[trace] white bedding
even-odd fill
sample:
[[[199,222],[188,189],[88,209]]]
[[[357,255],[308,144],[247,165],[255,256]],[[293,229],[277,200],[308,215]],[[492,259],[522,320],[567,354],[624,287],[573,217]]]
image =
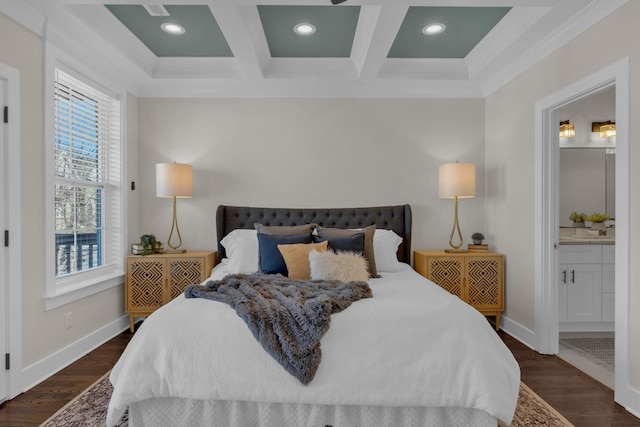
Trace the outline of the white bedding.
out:
[[[322,361],[313,381],[305,386],[287,372],[263,350],[244,323],[228,305],[210,300],[177,298],[151,315],[142,325],[113,369],[110,378],[115,388],[109,406],[107,426],[115,424],[129,404],[155,398],[172,397],[210,401],[271,402],[332,405],[456,407],[479,409],[509,424],[515,410],[519,387],[519,368],[512,355],[480,313],[405,266],[403,270],[369,281],[374,297],[356,302],[343,312],[333,315],[330,329],[322,339]],[[224,269],[214,269],[213,277],[224,274]]]

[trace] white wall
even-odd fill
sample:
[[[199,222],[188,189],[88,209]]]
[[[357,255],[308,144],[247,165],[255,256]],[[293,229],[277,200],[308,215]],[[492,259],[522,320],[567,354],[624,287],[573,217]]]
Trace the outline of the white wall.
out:
[[[139,99],[140,158],[139,167],[140,233],[154,233],[162,241],[166,242],[171,225],[171,201],[155,197],[155,163],[176,161],[193,164],[194,170],[194,198],[178,200],[178,219],[184,247],[190,249],[212,249],[216,248],[215,209],[219,204],[282,207],[348,207],[411,203],[414,216],[413,249],[439,249],[448,247],[449,234],[453,223],[453,200],[438,198],[438,165],[458,161],[477,163],[479,198],[460,200],[461,225],[467,244],[474,231],[484,232],[483,183],[484,100],[370,100],[336,99]]]
[[[640,29],[636,19],[640,14],[640,2],[628,2],[627,4],[486,98],[486,148],[485,165],[487,172],[487,204],[486,215],[490,232],[494,234],[498,249],[507,254],[506,316],[525,327],[535,331],[534,306],[534,138],[534,106],[537,101],[627,56],[630,64],[630,112],[640,111],[640,72],[638,66],[640,54],[637,44],[640,39]],[[640,290],[640,265],[633,260],[630,264],[629,327],[629,381],[632,387],[640,389]],[[640,187],[632,184],[640,182],[640,169],[630,167],[630,260],[640,259],[640,226],[632,219],[640,217]],[[630,122],[629,148],[630,166],[640,161],[640,151],[637,144],[640,128],[636,120]]]
[[[118,287],[46,312],[43,300],[45,291],[44,248],[42,244],[44,233],[44,190],[45,186],[44,165],[44,112],[43,108],[44,44],[42,38],[0,13],[0,40],[11,40],[11,43],[0,43],[0,61],[18,70],[20,74],[21,158],[21,192],[22,196],[21,213],[22,229],[20,235],[22,246],[21,284],[8,284],[14,289],[19,287],[22,291],[22,366],[26,369],[41,362],[61,350],[79,341],[124,315],[124,298],[123,287]],[[65,330],[65,315],[68,311],[73,313],[73,328]],[[56,369],[55,365],[45,363],[35,371],[45,371],[49,368]]]

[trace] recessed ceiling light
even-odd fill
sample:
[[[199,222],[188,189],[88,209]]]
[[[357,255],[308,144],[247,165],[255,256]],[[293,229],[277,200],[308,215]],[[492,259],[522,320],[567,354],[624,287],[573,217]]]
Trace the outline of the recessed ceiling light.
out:
[[[178,24],[172,23],[162,23],[161,26],[162,30],[169,34],[176,35],[180,35],[185,33],[185,28]]]
[[[435,24],[430,24],[426,26],[422,29],[422,32],[426,35],[433,35],[440,34],[445,31],[446,26],[445,24],[439,23],[433,23]]]
[[[307,23],[299,23],[301,24],[297,24],[294,28],[294,32],[299,35],[306,36],[314,34],[316,32],[316,28],[314,25]]]

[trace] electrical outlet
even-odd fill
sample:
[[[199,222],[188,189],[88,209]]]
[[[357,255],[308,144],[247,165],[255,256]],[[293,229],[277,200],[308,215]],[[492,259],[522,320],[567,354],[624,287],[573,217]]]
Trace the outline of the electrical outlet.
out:
[[[72,312],[68,312],[65,316],[65,329],[69,330],[72,326]]]

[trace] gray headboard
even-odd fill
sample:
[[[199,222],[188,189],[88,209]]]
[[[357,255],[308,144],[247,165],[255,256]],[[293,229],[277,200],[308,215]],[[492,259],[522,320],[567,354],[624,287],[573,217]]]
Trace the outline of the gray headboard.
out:
[[[222,205],[218,206],[216,216],[216,228],[218,243],[218,251],[217,262],[225,257],[225,249],[220,243],[224,236],[235,229],[254,229],[254,222],[272,226],[295,225],[314,223],[324,227],[347,228],[360,228],[375,224],[377,228],[392,230],[403,239],[397,253],[399,261],[409,263],[411,259],[411,226],[412,218],[410,205],[405,205],[347,208],[328,208],[324,209],[306,208],[269,208],[228,206]]]

